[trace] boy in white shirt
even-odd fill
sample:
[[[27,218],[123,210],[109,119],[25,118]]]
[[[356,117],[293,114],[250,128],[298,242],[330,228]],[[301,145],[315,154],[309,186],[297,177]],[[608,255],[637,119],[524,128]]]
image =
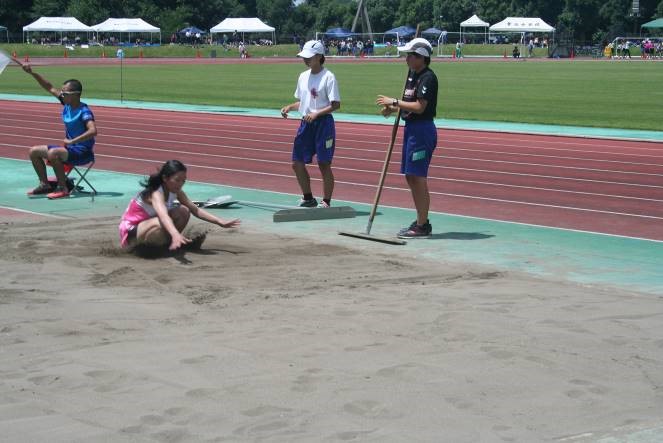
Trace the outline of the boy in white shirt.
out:
[[[334,178],[331,167],[335,146],[335,124],[331,113],[340,108],[340,97],[338,85],[334,74],[324,67],[325,58],[323,42],[312,40],[306,43],[298,56],[303,58],[304,62],[310,69],[300,74],[294,96],[298,101],[285,106],[281,110],[281,115],[286,119],[290,111],[297,109],[302,116],[302,120],[294,140],[292,159],[292,165],[303,195],[299,205],[303,207],[330,207],[334,184]],[[323,198],[319,205],[311,192],[310,177],[305,165],[311,163],[313,155],[317,155],[317,160],[323,181]]]

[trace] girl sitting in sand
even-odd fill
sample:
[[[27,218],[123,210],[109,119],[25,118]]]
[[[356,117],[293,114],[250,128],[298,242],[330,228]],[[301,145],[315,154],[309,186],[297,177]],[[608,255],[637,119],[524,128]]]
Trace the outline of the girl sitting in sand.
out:
[[[237,227],[241,222],[237,219],[227,221],[223,220],[196,206],[187,196],[182,189],[187,177],[186,167],[179,160],[168,160],[158,172],[149,176],[147,180],[140,184],[145,188],[133,198],[122,217],[119,227],[121,246],[125,248],[141,244],[169,246],[169,250],[175,250],[192,242],[189,238],[185,237],[182,233],[188,222],[191,214],[205,221],[227,228]]]

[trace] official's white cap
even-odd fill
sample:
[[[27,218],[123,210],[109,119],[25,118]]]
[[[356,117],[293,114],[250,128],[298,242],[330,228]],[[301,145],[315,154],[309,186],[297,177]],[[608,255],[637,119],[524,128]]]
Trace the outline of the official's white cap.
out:
[[[428,40],[421,38],[415,38],[409,42],[405,45],[397,48],[399,52],[416,53],[425,57],[430,57],[432,53],[432,47]]]
[[[325,51],[324,46],[322,42],[317,40],[310,40],[305,43],[302,50],[297,55],[303,58],[310,58],[317,54],[324,55]]]

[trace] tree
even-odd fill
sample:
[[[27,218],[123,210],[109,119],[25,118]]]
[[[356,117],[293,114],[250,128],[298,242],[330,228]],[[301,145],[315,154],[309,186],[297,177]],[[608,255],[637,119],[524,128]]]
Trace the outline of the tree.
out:
[[[44,16],[61,16],[63,11],[66,9],[67,4],[66,0],[34,0],[31,10],[33,18],[38,18]]]
[[[99,2],[95,0],[71,0],[66,11],[69,16],[75,17],[82,22],[91,26],[102,22],[108,18],[110,11],[99,4]]]

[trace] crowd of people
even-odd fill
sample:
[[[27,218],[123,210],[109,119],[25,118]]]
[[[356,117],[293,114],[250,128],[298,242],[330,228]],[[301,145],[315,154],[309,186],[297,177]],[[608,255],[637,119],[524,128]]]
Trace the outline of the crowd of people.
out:
[[[604,46],[604,56],[608,58],[619,59],[632,59],[632,48],[639,48],[641,58],[648,59],[659,59],[663,58],[663,41],[659,39],[645,38],[641,40],[628,39],[626,40],[618,40],[616,44],[613,41]]]

